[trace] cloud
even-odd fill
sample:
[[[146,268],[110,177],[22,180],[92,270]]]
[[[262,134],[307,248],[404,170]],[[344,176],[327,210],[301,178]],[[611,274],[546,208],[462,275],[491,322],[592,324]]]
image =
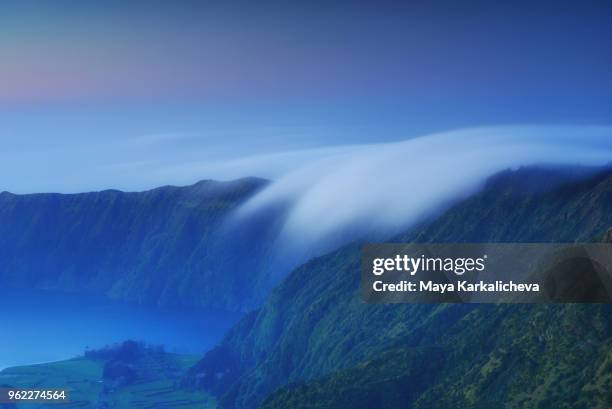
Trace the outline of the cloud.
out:
[[[247,176],[253,176],[274,179],[281,177],[292,171],[297,166],[307,165],[328,157],[334,157],[354,150],[354,147],[337,146],[339,147],[303,149],[255,155],[248,155],[236,158],[223,158],[206,161],[196,160],[162,167],[158,168],[158,173],[168,179],[181,180],[188,180],[193,179],[194,175],[204,175],[208,178],[220,180],[228,180],[241,178]]]
[[[499,171],[523,165],[546,163],[601,165],[612,161],[612,127],[501,126],[460,130],[429,135],[397,143],[350,146],[337,151],[333,148],[324,155],[317,155],[283,176],[243,206],[236,214],[236,218],[246,221],[260,212],[281,204],[288,206],[288,213],[278,240],[282,251],[290,253],[299,258],[306,258],[332,249],[351,240],[368,235],[387,235],[401,231],[424,217],[440,211],[453,202],[476,191],[487,177]]]

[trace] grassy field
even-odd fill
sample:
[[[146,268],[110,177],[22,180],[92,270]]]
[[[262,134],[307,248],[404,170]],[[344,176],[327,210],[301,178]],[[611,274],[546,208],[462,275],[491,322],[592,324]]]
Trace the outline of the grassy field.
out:
[[[64,408],[95,409],[99,408],[134,409],[156,408],[171,409],[211,409],[216,407],[216,403],[213,397],[199,391],[186,390],[179,387],[176,377],[168,377],[161,372],[158,379],[140,380],[127,386],[109,388],[103,381],[103,363],[89,358],[76,358],[69,360],[51,363],[9,368],[0,372],[0,384],[26,388],[64,388],[70,390],[70,402],[59,404],[21,404],[16,407],[25,409],[46,408]],[[181,368],[186,369],[196,361],[197,357],[167,354],[168,358],[179,364]]]

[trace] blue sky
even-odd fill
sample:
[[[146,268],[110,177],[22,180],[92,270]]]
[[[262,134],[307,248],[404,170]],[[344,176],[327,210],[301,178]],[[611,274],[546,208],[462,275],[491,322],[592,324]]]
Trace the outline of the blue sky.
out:
[[[612,100],[612,7],[604,2],[513,2],[512,6],[480,1],[457,7],[453,2],[426,2],[401,5],[397,2],[362,3],[334,1],[298,6],[272,2],[225,2],[223,6],[210,2],[142,2],[10,1],[0,4],[0,189],[18,192],[87,190],[106,188],[140,189],[167,183],[186,183],[209,177],[236,176],[189,164],[210,163],[289,151],[313,150],[321,147],[402,140],[427,133],[467,127],[502,124],[610,125]],[[275,169],[253,168],[264,176],[275,177]]]

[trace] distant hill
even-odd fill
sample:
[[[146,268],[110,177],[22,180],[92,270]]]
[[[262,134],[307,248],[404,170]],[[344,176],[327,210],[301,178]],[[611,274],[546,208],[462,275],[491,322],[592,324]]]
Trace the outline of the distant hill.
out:
[[[62,361],[40,364],[7,368],[0,372],[0,377],[4,386],[15,388],[65,388],[68,392],[69,403],[40,404],[29,402],[18,407],[47,408],[55,407],[91,409],[145,409],[156,408],[179,409],[213,409],[217,407],[214,397],[200,391],[187,390],[178,386],[177,382],[187,369],[198,358],[188,355],[181,355],[165,352],[159,347],[150,347],[131,340],[99,350],[89,350],[84,356]],[[0,405],[0,409],[16,409],[16,405]]]
[[[308,262],[295,270],[272,293],[259,311],[249,314],[228,333],[221,345],[207,354],[191,371],[185,382],[216,394],[225,408],[322,408],[557,408],[610,408],[612,379],[612,309],[610,305],[365,305],[359,297],[359,247],[357,243]],[[481,192],[453,207],[436,220],[400,236],[392,241],[495,242],[551,242],[600,241],[612,223],[612,171],[606,169],[586,179],[577,179],[559,169],[523,168],[494,176]]]
[[[227,219],[233,210],[268,184],[264,179],[248,178],[229,182],[203,181],[187,187],[168,186],[142,192],[123,192],[114,190],[77,194],[39,194],[17,195],[5,192],[0,193],[0,279],[5,286],[97,293],[119,299],[156,305],[180,305],[214,307],[235,310],[247,309],[257,305],[270,285],[258,269],[264,263],[267,251],[266,230],[254,225],[231,229],[227,227]]]

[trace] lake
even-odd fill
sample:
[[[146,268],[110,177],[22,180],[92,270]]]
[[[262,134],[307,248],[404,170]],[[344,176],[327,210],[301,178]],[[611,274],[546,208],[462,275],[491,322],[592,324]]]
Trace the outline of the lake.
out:
[[[202,354],[218,343],[225,332],[240,318],[241,314],[222,311],[195,309],[163,309],[139,306],[95,296],[33,290],[14,290],[0,289],[0,370],[6,367],[63,360],[80,355],[87,349],[93,349],[130,339],[157,345],[163,345],[168,352]]]

